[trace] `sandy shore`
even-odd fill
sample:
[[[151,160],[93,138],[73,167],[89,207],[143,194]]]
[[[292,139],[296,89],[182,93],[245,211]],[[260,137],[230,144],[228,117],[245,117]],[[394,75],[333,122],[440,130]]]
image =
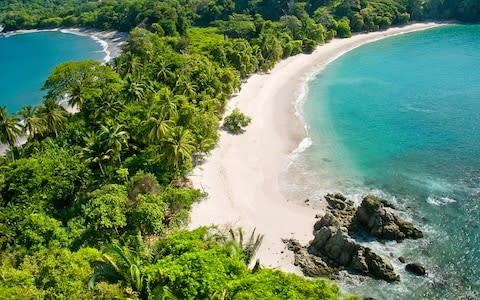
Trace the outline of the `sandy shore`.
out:
[[[121,48],[124,43],[128,37],[127,33],[120,32],[112,30],[105,31],[101,31],[89,29],[73,28],[66,29],[61,29],[62,32],[86,36],[88,36],[95,40],[101,44],[106,55],[104,59],[105,62],[108,62],[112,59],[120,55],[122,50]]]
[[[204,164],[196,167],[191,176],[194,185],[208,193],[208,198],[194,206],[191,215],[191,228],[214,224],[232,226],[240,226],[249,231],[253,228],[265,235],[264,241],[257,255],[263,265],[280,268],[285,271],[299,272],[293,265],[293,256],[284,246],[280,239],[292,237],[306,243],[311,239],[315,214],[322,213],[305,205],[297,204],[303,199],[287,199],[280,191],[279,181],[281,174],[286,171],[289,154],[296,149],[305,136],[304,126],[295,109],[297,101],[305,91],[308,80],[315,74],[319,72],[329,63],[345,53],[364,44],[394,35],[432,28],[441,24],[435,23],[417,23],[401,27],[391,28],[385,31],[358,34],[348,39],[336,39],[327,44],[318,47],[315,52],[309,55],[298,55],[279,62],[268,74],[254,74],[242,86],[241,92],[229,101],[229,110],[237,107],[252,118],[252,122],[244,134],[235,136],[222,132],[219,145],[213,151]]]
[[[53,29],[38,30],[36,29],[28,30],[19,30],[7,32],[5,34],[6,38],[14,35],[32,33],[46,31],[58,31],[69,34],[73,34],[83,36],[89,36],[101,45],[105,53],[104,62],[108,62],[112,59],[120,55],[122,50],[121,47],[128,37],[127,33],[120,32],[112,30],[102,31],[90,29],[76,28],[57,28]],[[61,105],[70,113],[75,113],[79,111],[74,107],[69,106],[66,102],[62,102]],[[0,155],[4,155],[9,146],[0,144]],[[18,145],[24,144],[27,140],[23,137],[18,139]],[[42,101],[39,98],[39,103]]]
[[[91,29],[79,28],[55,28],[53,29],[43,29],[21,30],[6,32],[5,35],[7,37],[20,34],[33,33],[37,32],[50,31],[59,31],[63,33],[73,34],[82,36],[86,36],[90,37],[100,44],[101,44],[106,55],[103,62],[108,62],[121,54],[121,47],[125,41],[128,37],[127,33],[120,32],[113,30],[109,30],[103,31]]]

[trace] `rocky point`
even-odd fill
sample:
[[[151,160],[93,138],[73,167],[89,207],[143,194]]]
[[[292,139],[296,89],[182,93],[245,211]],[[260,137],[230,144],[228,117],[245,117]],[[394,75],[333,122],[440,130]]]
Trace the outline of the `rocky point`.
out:
[[[307,277],[326,277],[335,278],[339,270],[345,269],[355,273],[363,274],[388,281],[400,281],[399,275],[395,273],[392,263],[387,257],[377,254],[373,250],[358,243],[353,236],[359,233],[366,233],[380,239],[400,241],[407,238],[415,239],[423,237],[422,232],[413,226],[411,222],[406,221],[395,215],[393,206],[383,199],[370,195],[365,196],[360,206],[356,208],[354,203],[341,194],[327,194],[325,198],[328,204],[328,211],[314,224],[314,237],[308,246],[302,246],[297,240],[285,240],[288,249],[295,253],[295,265],[299,266]]]

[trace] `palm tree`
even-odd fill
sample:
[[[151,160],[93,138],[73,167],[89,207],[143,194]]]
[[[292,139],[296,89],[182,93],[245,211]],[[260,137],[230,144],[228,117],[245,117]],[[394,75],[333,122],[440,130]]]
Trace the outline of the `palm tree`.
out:
[[[45,131],[45,125],[44,120],[38,113],[38,108],[34,106],[29,105],[22,108],[17,114],[19,118],[23,120],[23,134],[28,134],[28,139],[34,139],[37,134],[43,134]]]
[[[122,78],[128,75],[129,74],[133,74],[137,73],[136,71],[142,67],[142,63],[140,62],[139,58],[130,52],[128,52],[123,55],[115,60],[115,68],[122,77]]]
[[[170,137],[166,140],[167,150],[169,154],[169,159],[173,164],[177,168],[185,161],[191,160],[192,156],[191,156],[194,149],[193,142],[193,138],[191,132],[187,129],[182,128],[184,127],[175,127],[172,131]]]
[[[68,102],[70,106],[74,107],[78,107],[79,110],[81,110],[87,98],[87,94],[81,84],[77,84],[71,87]]]
[[[170,66],[171,64],[163,60],[159,62],[157,62],[155,70],[157,80],[164,83],[168,83],[169,79],[173,76],[173,72],[170,70]]]
[[[141,299],[148,299],[163,300],[165,299],[174,300],[178,299],[171,290],[162,280],[164,275],[159,269],[153,277],[144,274],[142,270],[144,265],[151,265],[153,257],[150,249],[144,243],[141,236],[135,236],[133,242],[131,239],[130,247],[122,246],[115,244],[111,244],[105,247],[103,251],[102,260],[98,262],[94,269],[94,273],[88,283],[88,288],[93,288],[96,282],[102,280],[110,282],[117,282],[121,281],[128,287],[124,290]]]
[[[96,100],[97,107],[93,113],[93,120],[97,123],[101,122],[109,117],[113,119],[125,108],[125,104],[115,95],[105,95]],[[92,113],[87,115],[91,118]]]
[[[103,252],[102,260],[94,269],[94,273],[88,283],[89,288],[93,288],[97,280],[106,280],[112,282],[122,281],[134,291],[132,294],[139,296],[143,299],[148,299],[147,290],[148,280],[141,270],[142,262],[138,255],[133,251],[125,247],[121,247],[115,243],[106,247]]]
[[[130,99],[134,101],[139,102],[144,98],[147,88],[147,86],[143,83],[139,81],[132,78],[132,76],[128,75],[127,76],[125,82],[125,84],[124,89]]]
[[[57,138],[58,136],[58,131],[62,125],[66,122],[67,118],[67,113],[64,108],[57,104],[56,100],[53,98],[46,98],[43,102],[42,106],[39,110],[40,115],[43,119],[45,123],[46,132],[50,133],[54,133]]]
[[[104,144],[104,145],[108,150],[106,151],[111,153],[118,158],[120,165],[122,165],[121,154],[122,149],[126,146],[128,146],[129,135],[127,131],[123,130],[124,126],[117,124],[111,124],[108,126],[102,125],[100,132],[100,138]]]
[[[198,87],[190,80],[185,76],[182,76],[177,80],[175,88],[178,93],[185,96],[189,98],[194,98],[196,95],[196,91]]]
[[[158,117],[150,116],[146,121],[142,122],[142,131],[147,141],[151,141],[155,143],[160,143],[164,141],[169,135],[172,130],[174,123],[172,120],[164,118],[163,116]]]
[[[0,143],[8,143],[11,149],[15,146],[18,138],[22,132],[18,117],[12,115],[8,116],[5,106],[0,107]],[[13,161],[15,159],[13,151],[11,151]]]
[[[87,134],[86,138],[85,136],[86,146],[81,151],[81,156],[83,160],[83,163],[88,164],[96,163],[99,167],[102,175],[106,175],[105,174],[102,162],[111,159],[110,152],[112,151],[107,151],[104,149],[100,139],[98,135],[91,134]]]
[[[255,228],[252,232],[247,242],[244,241],[243,230],[242,228],[238,228],[236,233],[231,227],[229,230],[230,237],[226,244],[232,254],[236,255],[241,257],[245,264],[249,265],[254,257],[256,252],[260,246],[263,241],[264,236],[259,234],[260,235],[255,235]]]
[[[177,115],[177,104],[176,99],[172,92],[169,88],[163,87],[159,92],[155,94],[154,99],[155,103],[159,105],[160,111],[161,114],[166,116],[171,119],[171,118],[175,118]]]

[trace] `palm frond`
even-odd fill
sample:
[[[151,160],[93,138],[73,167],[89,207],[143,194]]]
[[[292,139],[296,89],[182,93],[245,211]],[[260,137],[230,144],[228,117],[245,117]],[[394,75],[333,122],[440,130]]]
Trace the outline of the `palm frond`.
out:
[[[157,286],[153,291],[153,299],[156,300],[168,300],[166,299],[173,300],[178,300],[178,298],[176,297],[168,286]]]
[[[137,265],[133,264],[130,267],[130,281],[136,291],[141,291],[143,283],[143,279],[141,273],[141,272]]]

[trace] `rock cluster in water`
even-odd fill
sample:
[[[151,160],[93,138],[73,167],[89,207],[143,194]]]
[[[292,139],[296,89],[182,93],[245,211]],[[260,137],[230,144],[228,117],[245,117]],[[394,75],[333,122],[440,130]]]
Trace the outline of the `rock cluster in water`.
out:
[[[395,240],[400,241],[406,238],[417,239],[423,237],[423,233],[414,227],[412,223],[401,219],[389,211],[385,209],[385,200],[370,195],[365,197],[357,211],[355,217],[358,223],[364,226],[368,229],[370,234],[376,237],[388,240]]]
[[[411,264],[407,264],[405,268],[406,270],[418,276],[422,276],[426,274],[426,271],[424,267],[419,263],[409,263]]]
[[[371,195],[365,196],[360,206],[356,208],[353,202],[348,200],[340,193],[325,195],[329,210],[314,226],[314,238],[308,247],[302,246],[297,240],[285,240],[288,249],[295,253],[295,265],[299,266],[306,276],[315,277],[320,276],[335,277],[340,269],[345,269],[388,281],[399,281],[400,277],[395,273],[391,262],[387,257],[377,254],[372,249],[358,244],[351,234],[365,233],[380,239],[401,241],[406,238],[415,239],[424,237],[422,232],[413,226],[413,224],[400,218],[391,211],[394,207],[384,200]],[[413,267],[408,265],[406,269],[419,276],[425,274],[425,270],[420,264]]]

